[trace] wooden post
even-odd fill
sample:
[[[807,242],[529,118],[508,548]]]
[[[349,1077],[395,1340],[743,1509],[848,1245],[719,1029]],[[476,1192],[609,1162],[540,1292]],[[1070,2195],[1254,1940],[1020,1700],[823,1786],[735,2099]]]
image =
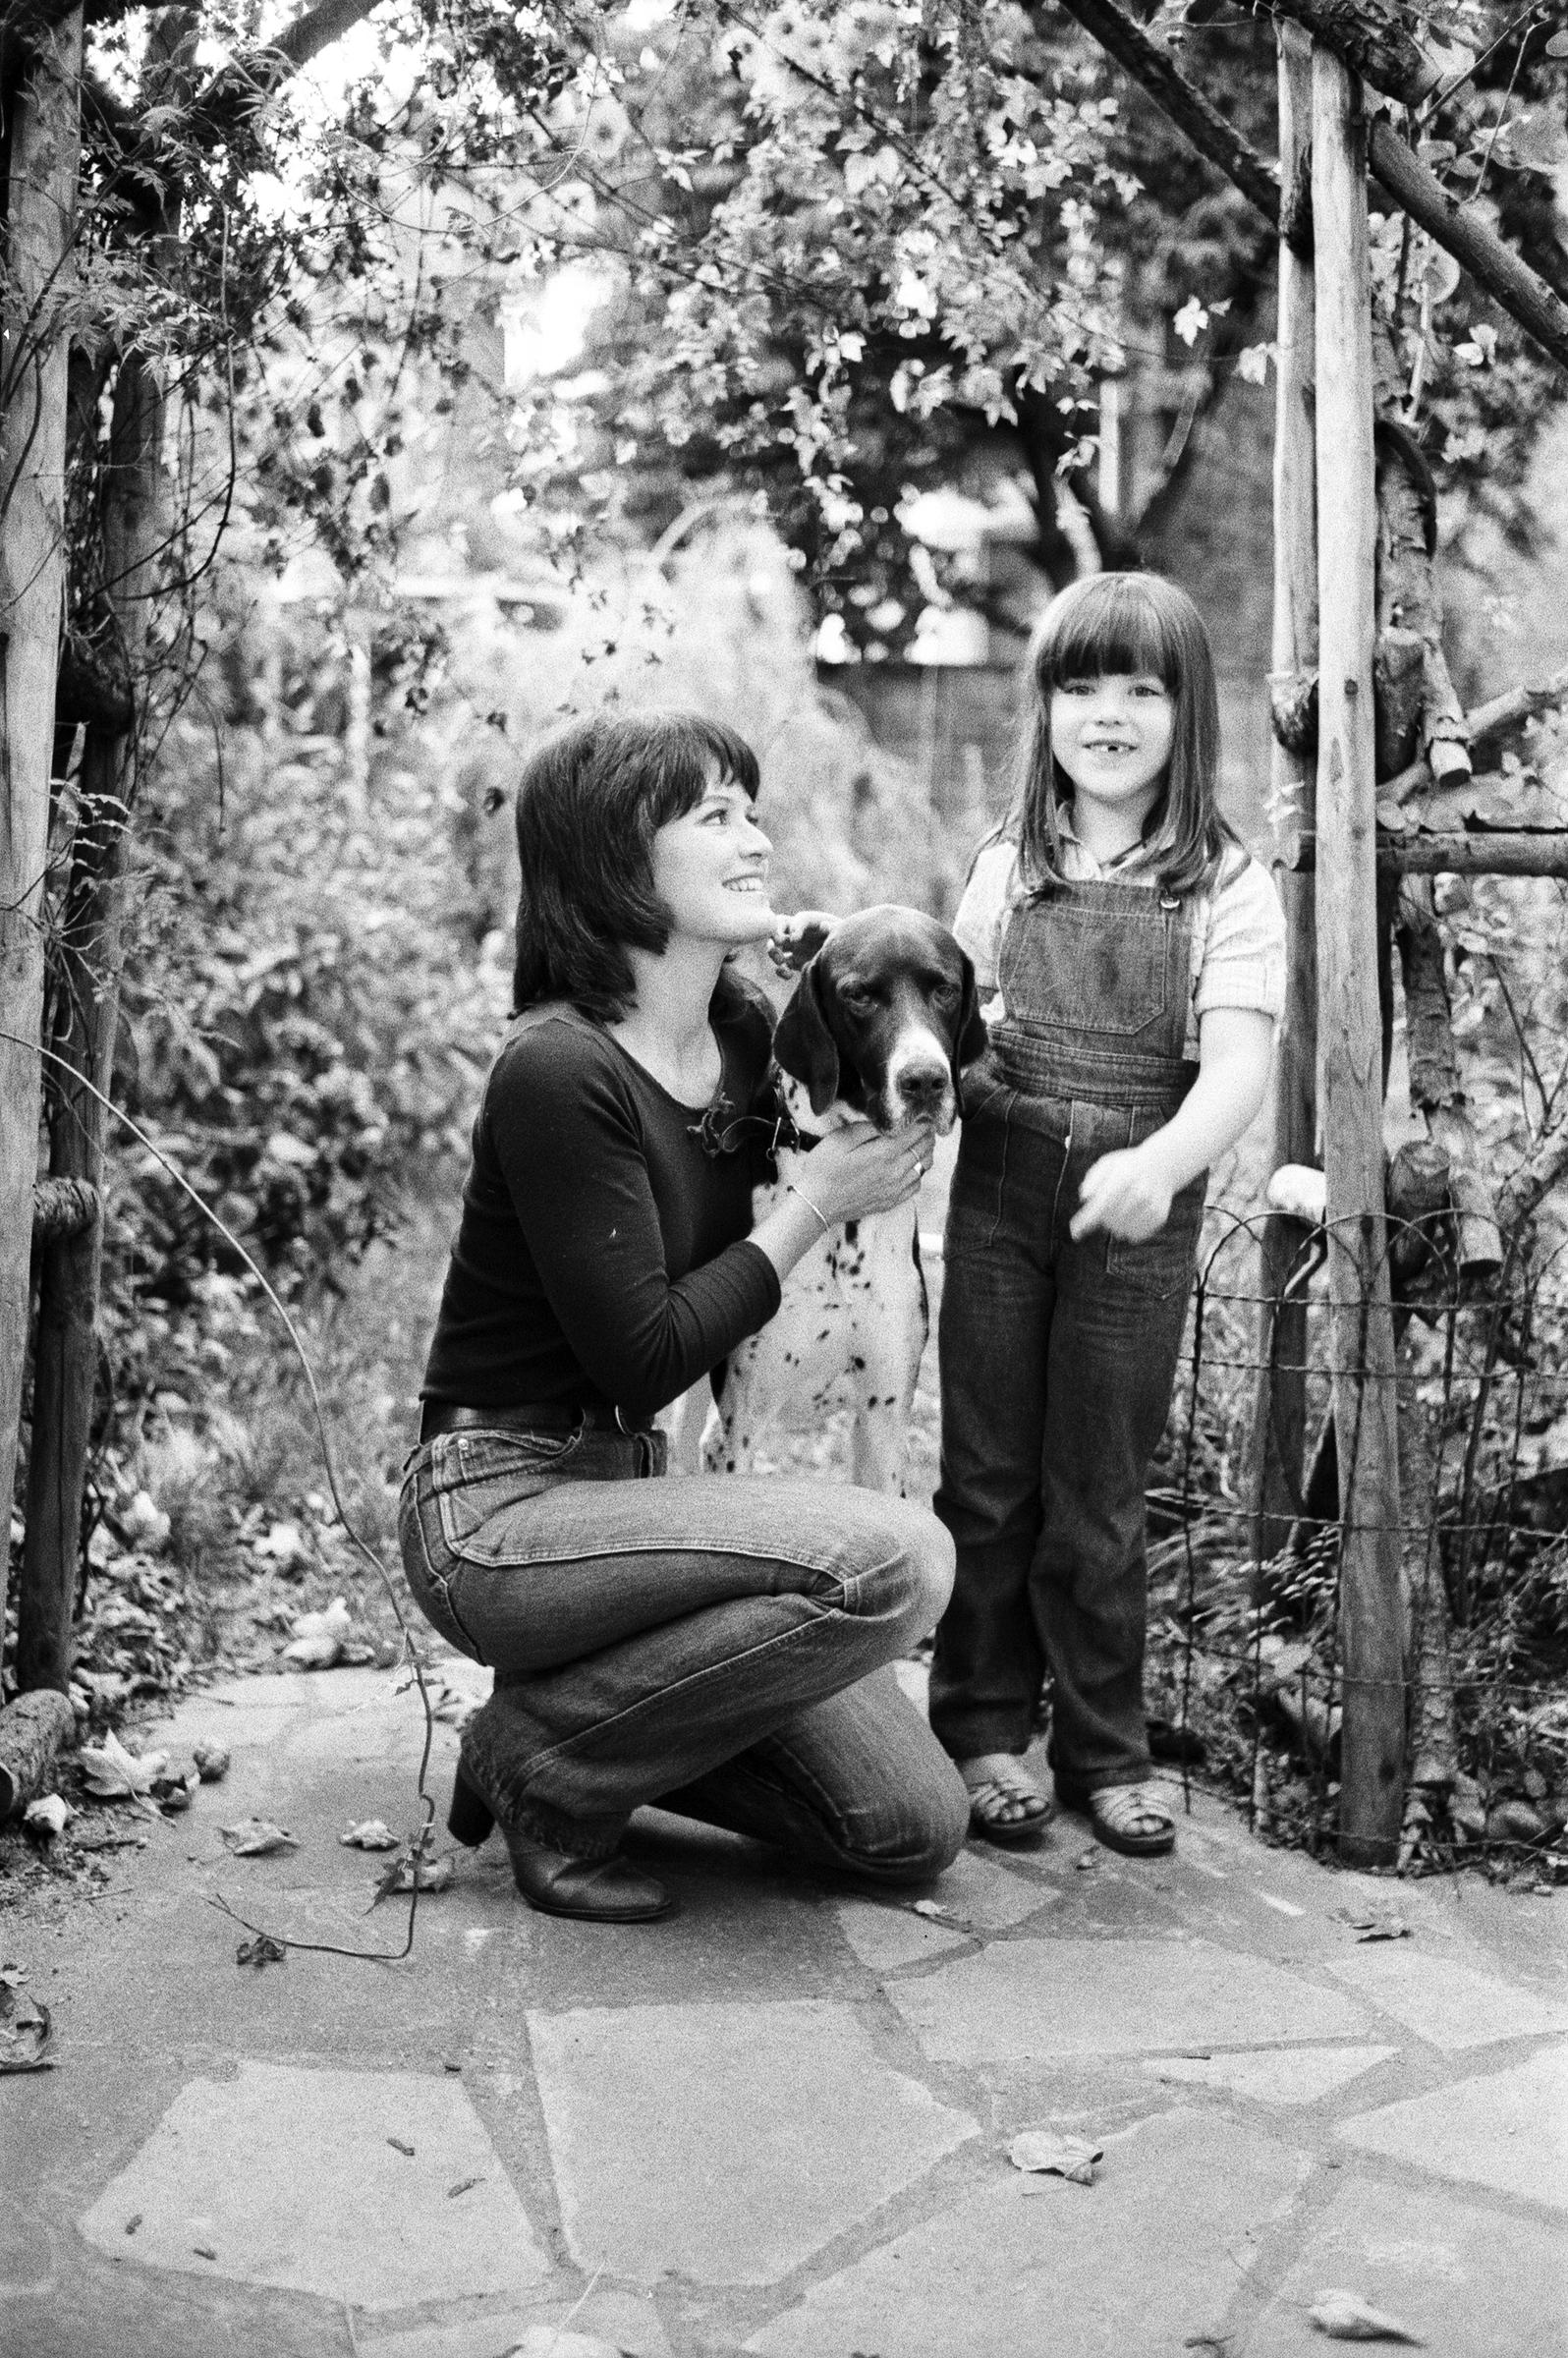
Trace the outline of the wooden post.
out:
[[[1296,26],[1277,25],[1281,232],[1278,261],[1276,401],[1273,493],[1274,552],[1271,666],[1275,685],[1311,673],[1317,661],[1316,501],[1313,415],[1314,301],[1310,231],[1312,76],[1310,42]],[[1300,1501],[1306,1438],[1306,1301],[1279,1299],[1310,1234],[1303,1222],[1275,1213],[1265,1223],[1261,1242],[1258,1361],[1248,1491],[1253,1504],[1252,1553],[1259,1564],[1285,1546]],[[1285,1019],[1277,1042],[1273,1079],[1271,1165],[1314,1162],[1316,1149],[1316,965],[1314,877],[1292,866],[1302,837],[1315,829],[1312,758],[1271,736],[1269,803],[1277,839],[1276,878],[1286,910],[1289,942]]]
[[[28,1318],[32,1192],[37,1169],[43,971],[42,910],[55,701],[65,577],[63,495],[69,317],[80,140],[81,10],[39,37],[38,53],[12,101],[6,225],[8,283],[0,330],[0,378],[7,392],[0,418],[0,1501],[10,1513]],[[7,1566],[0,1550],[0,1606],[4,1600]]]
[[[21,1689],[68,1686],[84,1484],[96,1373],[101,1223],[96,1222],[48,1242],[41,1255],[25,1544],[18,1602],[17,1679]],[[138,754],[135,718],[130,733],[89,727],[79,785],[82,806],[59,948],[60,985],[48,1083],[52,1181],[101,1189],[107,1116],[100,1095],[109,1091],[119,995],[123,874]],[[160,478],[163,404],[155,365],[136,351],[120,364],[103,506],[103,558],[108,601],[139,716],[143,702],[141,677],[155,555],[160,537]]]
[[[1404,1701],[1394,1352],[1384,1220],[1380,1030],[1377,994],[1373,658],[1375,532],[1372,329],[1366,185],[1367,127],[1359,84],[1339,60],[1318,46],[1313,56],[1313,209],[1315,237],[1319,638],[1317,947],[1336,1431],[1342,1526],[1341,1644],[1344,1696],[1340,1850],[1347,1862],[1392,1864],[1397,1854],[1402,1809]]]

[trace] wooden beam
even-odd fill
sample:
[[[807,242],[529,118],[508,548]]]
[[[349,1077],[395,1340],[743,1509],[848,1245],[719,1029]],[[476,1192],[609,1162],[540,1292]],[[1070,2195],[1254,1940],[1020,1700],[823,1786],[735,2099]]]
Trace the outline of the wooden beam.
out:
[[[64,487],[68,359],[80,144],[79,96],[83,23],[78,11],[51,32],[11,105],[6,221],[7,281],[0,320],[0,369],[8,397],[0,414],[0,506],[4,512],[3,581],[0,585],[0,1501],[11,1502],[29,1309],[32,1193],[37,1161],[43,977],[42,906],[45,876],[55,693],[65,592]],[[8,1574],[0,1557],[0,1608]]]
[[[1409,30],[1408,12],[1395,0],[1270,0],[1275,15],[1292,19],[1372,87],[1411,106],[1418,105],[1442,84],[1443,63],[1421,45]]]
[[[1334,1401],[1342,1532],[1341,1642],[1344,1700],[1340,1852],[1351,1864],[1391,1864],[1397,1855],[1402,1810],[1404,1706],[1394,1346],[1384,1220],[1374,816],[1373,638],[1375,534],[1372,369],[1366,167],[1366,121],[1359,84],[1337,58],[1319,46],[1313,57],[1313,200],[1316,265],[1316,463],[1318,519],[1319,715],[1316,797],[1319,860],[1316,900],[1324,1148],[1335,1367]]]
[[[1061,0],[1061,4],[1132,76],[1196,148],[1240,191],[1272,227],[1278,225],[1280,204],[1279,185],[1266,163],[1211,101],[1182,75],[1165,48],[1151,39],[1113,0]]]
[[[80,1179],[50,1177],[34,1183],[31,1232],[33,1248],[81,1235],[101,1218],[102,1201],[98,1188]]]
[[[1568,368],[1568,307],[1471,207],[1461,206],[1384,119],[1372,123],[1368,150],[1370,166],[1377,182],[1435,242],[1451,254],[1527,333],[1561,365]]]
[[[1507,690],[1465,714],[1464,727],[1471,750],[1518,724],[1568,702],[1568,670],[1563,670],[1542,681]],[[1401,802],[1432,788],[1435,782],[1428,762],[1422,758],[1379,784],[1379,801]]]
[[[1316,484],[1312,400],[1314,346],[1313,269],[1281,234],[1278,254],[1276,404],[1273,479],[1273,584],[1271,674],[1277,679],[1315,668],[1317,660]],[[1301,1267],[1312,1230],[1302,1221],[1273,1211],[1261,1236],[1257,1379],[1248,1466],[1252,1557],[1260,1565],[1285,1547],[1301,1501],[1306,1456],[1306,1296],[1285,1296],[1286,1281]],[[1279,883],[1288,926],[1286,1007],[1273,1066],[1271,1168],[1316,1161],[1316,957],[1314,878],[1289,866],[1299,835],[1314,830],[1315,781],[1312,758],[1271,737],[1269,807],[1280,854]],[[1279,25],[1277,84],[1281,176],[1288,187],[1310,186],[1312,94],[1310,42],[1297,27]]]
[[[1444,873],[1448,874],[1568,877],[1568,835],[1545,832],[1483,832],[1445,835],[1424,835],[1378,840],[1377,867],[1385,873],[1409,875]]]

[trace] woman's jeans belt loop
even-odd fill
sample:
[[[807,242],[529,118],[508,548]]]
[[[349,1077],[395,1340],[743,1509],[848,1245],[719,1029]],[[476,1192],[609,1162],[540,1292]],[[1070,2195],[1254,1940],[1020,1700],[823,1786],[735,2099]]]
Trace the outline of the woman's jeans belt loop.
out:
[[[654,1427],[629,1424],[618,1407],[557,1403],[515,1405],[498,1410],[431,1400],[422,1406],[420,1432],[420,1446],[445,1433],[469,1431],[510,1431],[570,1437],[582,1433],[613,1433],[638,1443],[636,1474],[643,1478],[664,1471],[657,1444],[661,1437]]]

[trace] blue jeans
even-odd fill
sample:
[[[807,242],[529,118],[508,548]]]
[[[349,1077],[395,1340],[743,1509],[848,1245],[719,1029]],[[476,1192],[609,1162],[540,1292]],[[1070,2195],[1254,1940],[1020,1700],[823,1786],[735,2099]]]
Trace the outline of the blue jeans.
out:
[[[1053,1677],[1052,1760],[1063,1782],[1092,1788],[1140,1781],[1149,1768],[1142,1690],[1146,1633],[1145,1485],[1170,1407],[1205,1189],[1203,1176],[1178,1196],[1165,1230],[1137,1246],[1096,1233],[1075,1243],[1067,1231],[1086,1170],[1101,1153],[1142,1142],[1162,1114],[1027,1095],[983,1081],[967,1109],[949,1207],[939,1332],[943,1466],[934,1508],[957,1544],[955,1595],[938,1629],[930,1695],[931,1726],[954,1757],[1026,1749],[1045,1666]]]
[[[952,1544],[930,1514],[877,1493],[809,1482],[721,1478],[665,1481],[663,1437],[580,1430],[568,1437],[477,1429],[439,1436],[415,1452],[401,1495],[400,1536],[410,1588],[425,1616],[460,1651],[495,1668],[494,1693],[466,1729],[463,1756],[506,1824],[578,1855],[606,1856],[635,1808],[647,1802],[783,1845],[815,1862],[896,1881],[929,1878],[954,1858],[968,1826],[962,1782],[887,1666],[934,1625],[952,1586]]]

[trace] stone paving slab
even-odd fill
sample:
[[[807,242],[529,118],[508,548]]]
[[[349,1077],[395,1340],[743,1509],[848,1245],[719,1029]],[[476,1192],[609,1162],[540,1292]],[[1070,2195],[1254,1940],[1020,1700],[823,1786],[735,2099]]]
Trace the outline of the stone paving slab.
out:
[[[1020,1938],[940,1966],[928,1975],[892,1985],[889,1995],[934,2060],[958,2063],[1039,2056],[1114,2054],[1198,2046],[1254,2046],[1290,2037],[1309,2044],[1357,2034],[1366,2019],[1345,1997],[1255,1956],[1225,1951],[1206,1941],[1117,1939],[1098,1941]]]
[[[1260,2358],[1322,2358],[1333,2346],[1309,2322],[1307,2311],[1320,2290],[1345,2287],[1403,2322],[1434,2351],[1455,2358],[1568,2358],[1568,2238],[1558,2229],[1456,2197],[1452,2190],[1415,2189],[1347,2172],[1327,2211],[1314,2222],[1305,2247],[1245,2338],[1245,2349]]]
[[[1360,1944],[1346,1957],[1331,1962],[1329,1970],[1350,1989],[1395,2018],[1428,2044],[1450,2052],[1506,2040],[1568,2031],[1568,1999],[1546,1995],[1484,1970],[1464,1957],[1439,1952],[1413,1940]]]
[[[1568,2211],[1568,2047],[1537,2054],[1511,2070],[1447,2084],[1442,2089],[1341,2121],[1338,2134],[1356,2149],[1544,2206]]]
[[[1400,2052],[1392,2047],[1351,2046],[1290,2049],[1284,2048],[1203,2056],[1164,2056],[1144,2062],[1144,2071],[1163,2084],[1217,2088],[1255,2102],[1294,2105],[1315,2105]]]
[[[448,2075],[306,2070],[247,2060],[230,2080],[195,2079],[181,2091],[151,2137],[80,2220],[87,2241],[123,2259],[132,2240],[136,2265],[310,2293],[371,2312],[410,2306],[449,2293],[455,2283],[476,2294],[513,2292],[539,2281],[550,2265],[462,2084]]]
[[[835,1911],[841,1931],[861,1962],[872,1972],[883,1972],[915,1964],[969,1945],[971,1936],[955,1927],[916,1915],[912,1910],[876,1901],[849,1900],[836,1902]]]
[[[924,2086],[882,2061],[851,2006],[808,2000],[795,2004],[655,2006],[530,2015],[533,2056],[569,2246],[579,2265],[645,2283],[673,2272],[709,2284],[763,2284],[776,2280],[919,2178],[979,2130],[977,2120],[938,2102]]]
[[[803,2303],[756,2332],[744,2347],[758,2358],[1159,2358],[1180,2351],[1188,2336],[1220,2330],[1258,2246],[1292,2205],[1307,2165],[1304,2156],[1250,2125],[1179,2112],[1148,2121],[1109,2142],[1093,2187],[1018,2176],[998,2158],[996,2182],[810,2289]]]

